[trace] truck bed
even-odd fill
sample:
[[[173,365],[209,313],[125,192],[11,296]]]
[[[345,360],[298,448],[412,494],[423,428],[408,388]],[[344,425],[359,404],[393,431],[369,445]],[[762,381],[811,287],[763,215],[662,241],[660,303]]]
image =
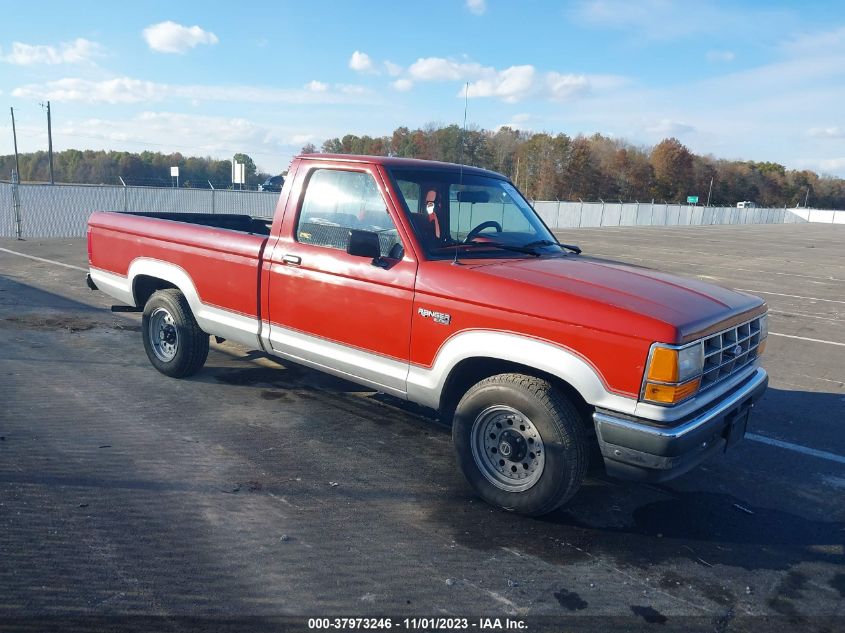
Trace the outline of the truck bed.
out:
[[[149,278],[159,279],[183,290],[201,327],[231,339],[257,346],[261,312],[259,287],[262,260],[269,233],[269,221],[244,215],[227,215],[188,213],[139,213],[95,212],[89,220],[89,260],[92,277],[98,286],[112,288],[112,295],[131,305],[143,307],[150,294],[158,287]]]
[[[154,218],[218,228],[253,234],[269,236],[272,223],[272,219],[256,217],[246,215],[224,214],[194,213],[166,212],[127,212],[126,215]]]

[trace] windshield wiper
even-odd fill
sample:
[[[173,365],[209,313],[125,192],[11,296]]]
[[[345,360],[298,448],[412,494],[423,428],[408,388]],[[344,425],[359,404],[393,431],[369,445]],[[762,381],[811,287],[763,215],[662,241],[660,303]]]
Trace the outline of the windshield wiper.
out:
[[[576,245],[571,245],[558,242],[553,242],[549,240],[541,239],[543,240],[538,240],[521,245],[522,248],[528,248],[540,246],[551,246],[555,245],[571,251],[579,255],[583,251]]]
[[[528,254],[539,258],[542,255],[528,245],[522,246],[511,245],[493,241],[471,241],[461,244],[461,246],[489,247]]]

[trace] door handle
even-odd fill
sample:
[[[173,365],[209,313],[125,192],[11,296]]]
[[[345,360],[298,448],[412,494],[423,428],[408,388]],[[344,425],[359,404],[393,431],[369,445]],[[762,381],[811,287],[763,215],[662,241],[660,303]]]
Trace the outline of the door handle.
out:
[[[282,257],[284,263],[294,265],[301,265],[301,257],[296,255],[287,254]]]

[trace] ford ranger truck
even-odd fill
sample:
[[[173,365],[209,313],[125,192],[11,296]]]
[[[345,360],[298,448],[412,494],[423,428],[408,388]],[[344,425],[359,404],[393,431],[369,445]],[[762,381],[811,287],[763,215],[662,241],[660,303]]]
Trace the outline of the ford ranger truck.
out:
[[[339,376],[367,387],[432,408],[450,422],[458,465],[477,494],[495,506],[528,515],[544,515],[575,495],[586,473],[590,454],[601,455],[610,476],[657,482],[675,477],[734,445],[745,433],[750,410],[767,386],[767,373],[758,365],[767,338],[767,305],[749,294],[581,253],[579,247],[560,243],[506,176],[474,167],[401,158],[314,154],[293,159],[272,219],[235,215],[184,213],[93,213],[88,223],[89,286],[113,296],[125,310],[143,311],[142,342],[152,366],[169,377],[184,378],[202,369],[211,335]]]

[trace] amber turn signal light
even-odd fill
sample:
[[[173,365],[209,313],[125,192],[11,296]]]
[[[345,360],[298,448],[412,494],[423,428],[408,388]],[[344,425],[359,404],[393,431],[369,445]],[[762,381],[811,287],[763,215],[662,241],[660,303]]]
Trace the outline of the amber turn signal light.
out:
[[[647,382],[645,387],[644,394],[645,399],[652,402],[667,404],[674,404],[684,400],[696,393],[700,385],[700,377],[679,385],[672,385]]]

